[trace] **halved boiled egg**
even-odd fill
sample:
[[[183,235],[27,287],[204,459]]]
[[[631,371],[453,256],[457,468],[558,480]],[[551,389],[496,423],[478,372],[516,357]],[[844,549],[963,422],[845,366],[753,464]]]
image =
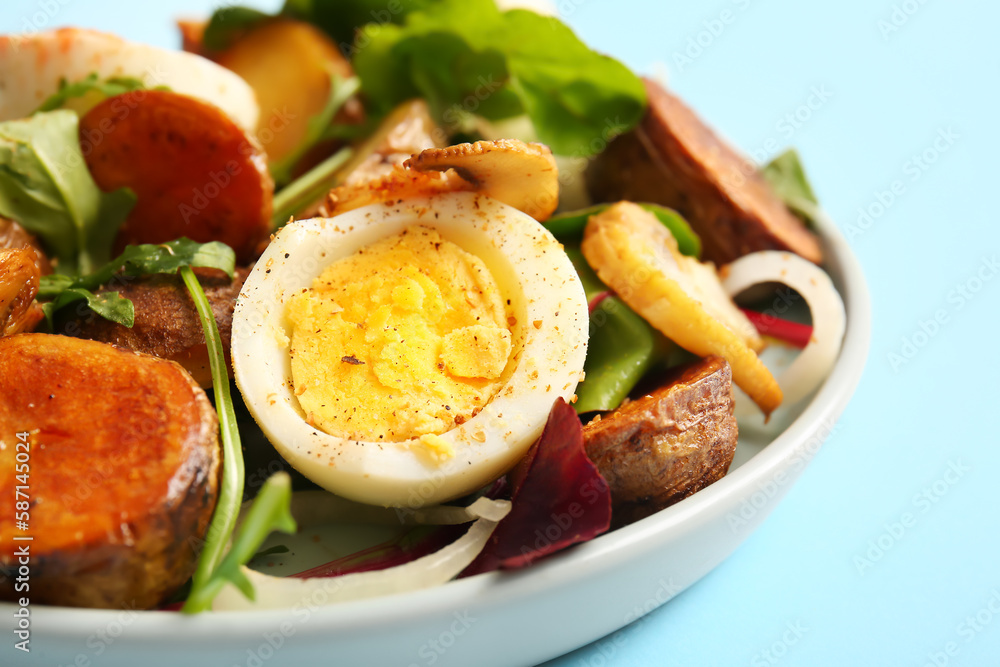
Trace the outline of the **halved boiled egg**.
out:
[[[23,118],[35,111],[47,98],[58,91],[62,82],[75,83],[95,73],[100,81],[116,77],[140,78],[147,87],[165,86],[173,92],[197,98],[219,107],[245,131],[255,131],[260,113],[254,90],[238,75],[207,59],[194,54],[128,41],[114,35],[90,29],[63,28],[24,35],[0,35],[0,92],[0,121]]]
[[[236,380],[251,413],[280,454],[308,478],[339,496],[382,506],[415,507],[451,500],[476,490],[507,471],[536,440],[557,397],[569,400],[582,376],[588,337],[588,306],[582,286],[560,243],[532,217],[483,195],[463,192],[366,206],[331,218],[297,221],[280,230],[256,264],[240,294],[234,314],[232,356]]]

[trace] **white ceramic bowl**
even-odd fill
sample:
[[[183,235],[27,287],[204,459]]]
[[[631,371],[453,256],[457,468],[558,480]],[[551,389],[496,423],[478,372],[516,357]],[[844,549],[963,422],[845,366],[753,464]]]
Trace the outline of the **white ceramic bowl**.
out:
[[[111,665],[153,667],[183,665],[261,666],[331,664],[343,665],[460,666],[527,665],[555,657],[612,632],[662,604],[701,578],[728,556],[771,512],[829,435],[861,377],[869,346],[870,326],[869,298],[860,266],[836,226],[825,220],[821,226],[827,249],[827,268],[846,302],[848,324],[843,348],[834,370],[812,400],[799,407],[792,423],[772,441],[743,432],[738,457],[727,477],[679,503],[648,518],[565,551],[520,572],[483,574],[424,591],[337,605],[272,612],[228,612],[189,617],[167,612],[104,611],[33,607],[31,654],[13,650],[11,605],[0,605],[0,627],[7,640],[0,644],[0,665]]]

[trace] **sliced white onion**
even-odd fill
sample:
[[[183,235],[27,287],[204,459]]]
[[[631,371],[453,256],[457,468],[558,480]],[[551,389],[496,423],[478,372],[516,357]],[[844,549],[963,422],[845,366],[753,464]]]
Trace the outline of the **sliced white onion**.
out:
[[[829,373],[837,358],[845,334],[846,316],[844,304],[828,275],[819,267],[793,253],[782,251],[761,251],[741,257],[722,269],[723,285],[731,298],[757,284],[773,282],[781,283],[797,291],[806,302],[811,312],[813,331],[810,341],[785,371],[776,377],[784,395],[782,406],[793,405],[807,396],[820,385]]]
[[[509,508],[509,502],[481,497],[467,507],[438,505],[414,509],[402,508],[387,508],[354,502],[320,490],[295,492],[292,497],[291,511],[300,528],[333,523],[355,523],[385,525],[455,525],[470,522],[480,518],[498,521],[505,516]]]
[[[232,585],[227,585],[216,598],[213,604],[214,611],[281,609],[321,606],[327,604],[413,591],[440,585],[454,578],[471,563],[482,550],[499,522],[510,510],[510,502],[480,499],[467,508],[469,513],[478,517],[465,534],[454,542],[436,552],[405,564],[377,571],[353,573],[337,577],[287,578],[269,576],[244,567],[240,569],[256,590],[255,600],[249,600]]]

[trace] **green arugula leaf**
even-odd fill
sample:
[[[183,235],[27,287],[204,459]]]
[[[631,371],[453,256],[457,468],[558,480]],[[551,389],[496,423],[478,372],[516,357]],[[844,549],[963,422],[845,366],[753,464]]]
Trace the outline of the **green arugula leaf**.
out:
[[[141,79],[130,77],[112,77],[100,82],[96,72],[75,83],[68,83],[64,77],[60,82],[59,90],[48,98],[38,107],[34,113],[45,112],[65,107],[70,100],[81,97],[90,93],[97,93],[107,98],[146,88],[145,84]]]
[[[821,213],[819,203],[805,173],[799,155],[795,149],[789,149],[773,159],[761,169],[761,173],[784,203],[807,224],[814,226]]]
[[[42,305],[42,309],[50,330],[53,330],[53,319],[55,312],[64,307],[80,301],[85,301],[87,306],[95,313],[108,320],[131,328],[134,323],[134,306],[131,301],[120,296],[118,292],[110,292],[95,294],[87,289],[75,287],[69,287],[60,291],[55,299]]]
[[[271,15],[253,8],[235,5],[229,5],[217,9],[210,18],[202,37],[202,43],[207,49],[215,51],[222,51],[232,44],[237,38],[256,25],[273,17]]]
[[[202,324],[210,364],[223,453],[223,467],[218,500],[192,582],[191,594],[182,610],[187,613],[196,613],[207,609],[226,581],[232,582],[248,597],[253,598],[253,587],[238,568],[250,559],[270,532],[276,529],[294,532],[296,527],[290,514],[291,482],[287,473],[278,473],[269,478],[261,490],[229,552],[223,557],[237,521],[245,483],[245,465],[235,411],[230,392],[227,362],[213,310],[193,270],[187,266],[180,268],[180,274],[194,302]]]
[[[110,281],[114,275],[138,276],[165,273],[170,274],[185,266],[215,268],[223,271],[232,278],[235,268],[235,255],[232,249],[224,243],[216,241],[205,243],[199,243],[186,238],[159,244],[143,244],[126,247],[122,254],[98,270],[75,281],[74,286],[92,289]]]
[[[255,590],[240,569],[253,557],[265,539],[275,530],[293,534],[298,528],[290,512],[291,490],[291,479],[287,473],[279,472],[268,479],[246,514],[245,519],[233,540],[232,546],[218,564],[212,566],[200,579],[198,574],[204,571],[205,554],[208,550],[208,544],[200,562],[189,597],[182,609],[183,613],[192,614],[209,610],[215,597],[227,583],[234,584],[248,599],[255,600]],[[229,534],[219,534],[222,548],[229,539]],[[216,509],[216,517],[222,508]],[[235,512],[232,520],[235,524]]]
[[[129,327],[134,325],[134,308],[132,302],[113,291],[97,294],[92,291],[109,282],[117,275],[132,277],[162,273],[171,274],[185,267],[202,267],[220,269],[232,278],[235,268],[235,254],[230,247],[220,242],[199,243],[184,238],[161,244],[146,244],[127,247],[121,255],[94,272],[78,278],[56,274],[41,277],[38,292],[38,299],[47,301],[42,307],[51,329],[54,315],[59,309],[83,299],[95,313],[113,322]]]
[[[499,11],[492,0],[439,0],[406,13],[401,25],[377,23],[364,26],[357,35],[354,64],[370,103],[377,112],[385,112],[416,93],[427,99],[436,115],[455,130],[453,118],[470,112],[495,120],[527,112],[541,141],[547,143],[555,153],[586,156],[599,151],[611,137],[629,129],[639,121],[647,104],[641,80],[620,62],[592,51],[562,22],[524,10]]]
[[[135,195],[124,189],[108,194],[102,193],[90,175],[80,149],[78,137],[78,116],[68,109],[35,114],[31,118],[0,123],[0,215],[16,221],[39,238],[49,252],[58,260],[57,270],[65,275],[86,274],[109,259],[111,241],[135,202]]]

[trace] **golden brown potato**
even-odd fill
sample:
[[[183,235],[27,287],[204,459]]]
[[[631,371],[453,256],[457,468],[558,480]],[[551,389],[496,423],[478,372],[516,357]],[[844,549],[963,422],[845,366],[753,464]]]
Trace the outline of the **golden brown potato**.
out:
[[[39,286],[39,272],[36,252],[31,247],[0,250],[0,336],[7,336],[33,329],[43,316],[41,309],[34,300]]]
[[[353,76],[353,70],[336,46],[324,33],[308,23],[291,19],[282,18],[265,22],[255,26],[224,51],[213,56],[215,61],[243,77],[255,91],[261,110],[257,136],[272,162],[285,158],[304,141],[309,121],[325,107],[330,94],[330,72],[344,79]],[[360,106],[355,100],[342,110],[341,123],[360,119]]]
[[[621,525],[637,520],[677,502],[723,477],[727,472],[735,451],[738,435],[733,409],[731,374],[728,363],[718,357],[711,357],[676,370],[661,387],[584,426],[585,450],[609,484],[612,495],[614,524]]]
[[[596,158],[586,173],[587,185],[596,201],[615,201],[621,199],[656,203],[675,208],[685,217],[702,239],[705,258],[722,265],[750,252],[772,249],[792,251],[818,264],[822,259],[822,252],[817,239],[786,207],[755,168],[748,168],[749,162],[719,137],[690,109],[656,82],[645,79],[649,105],[643,121],[633,130],[612,141],[607,150]]]
[[[53,271],[52,266],[39,241],[16,222],[0,217],[0,249],[13,249],[30,248],[35,251],[35,263],[38,269],[39,275],[50,275]]]
[[[24,517],[16,518],[13,510],[0,515],[0,570],[9,575],[0,586],[0,598],[10,600],[19,595],[10,576],[16,567],[14,535],[32,535],[30,597],[33,603],[103,608],[150,608],[158,605],[189,578],[196,564],[196,544],[205,533],[216,503],[220,460],[216,416],[205,395],[184,370],[172,362],[119,350],[101,343],[48,334],[23,334],[0,339],[0,478],[0,492],[13,503],[16,486],[27,486],[29,501]],[[26,521],[27,530],[18,527],[14,521]],[[28,475],[26,485],[17,475]]]
[[[205,388],[212,387],[212,379],[202,326],[193,302],[184,284],[178,276],[156,275],[102,287],[98,292],[117,291],[123,297],[132,301],[135,311],[134,326],[129,328],[94,315],[85,307],[79,309],[72,316],[58,322],[56,332],[111,344],[118,347],[178,362],[188,371],[199,385]],[[232,317],[237,296],[251,268],[239,267],[232,280],[217,270],[194,269],[213,309],[224,350],[228,358],[231,343]]]
[[[221,110],[197,99],[164,91],[142,90],[107,99],[88,112],[80,121],[81,146],[93,178],[104,192],[128,186],[136,193],[138,200],[118,234],[115,245],[118,252],[128,244],[159,243],[185,237],[201,242],[222,241],[233,248],[240,263],[251,261],[260,242],[269,236],[273,186],[261,148]]]

